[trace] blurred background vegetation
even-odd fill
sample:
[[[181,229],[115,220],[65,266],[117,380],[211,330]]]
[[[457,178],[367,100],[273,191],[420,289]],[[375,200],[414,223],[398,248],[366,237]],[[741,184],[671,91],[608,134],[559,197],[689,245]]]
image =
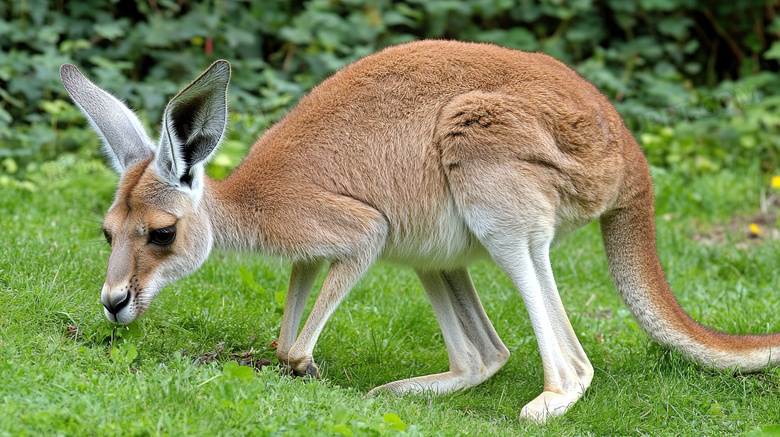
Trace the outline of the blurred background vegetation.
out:
[[[225,57],[234,65],[230,92],[232,128],[209,172],[220,178],[236,165],[253,140],[313,86],[349,62],[390,45],[429,37],[488,42],[519,49],[545,52],[567,63],[609,95],[644,148],[653,166],[693,176],[733,167],[759,167],[766,179],[776,172],[780,147],[780,77],[777,73],[780,56],[780,2],[761,0],[723,2],[696,0],[408,0],[400,1],[378,0],[218,0],[199,2],[184,0],[115,0],[111,1],[11,0],[0,3],[0,188],[12,184],[34,191],[41,184],[67,174],[84,175],[88,169],[102,166],[96,136],[85,128],[85,120],[72,105],[59,81],[58,70],[62,63],[76,63],[92,80],[135,107],[151,132],[155,132],[166,101],[214,60]]]

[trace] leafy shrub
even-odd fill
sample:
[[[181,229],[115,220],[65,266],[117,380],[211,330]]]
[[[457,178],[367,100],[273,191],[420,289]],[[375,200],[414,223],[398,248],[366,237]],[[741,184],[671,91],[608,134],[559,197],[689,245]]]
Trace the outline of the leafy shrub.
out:
[[[248,143],[286,111],[304,93],[345,64],[389,45],[422,38],[447,38],[488,42],[521,49],[544,51],[572,65],[610,97],[642,141],[654,165],[681,166],[684,171],[700,172],[762,159],[776,166],[777,144],[776,96],[780,80],[774,73],[780,54],[780,16],[776,16],[774,3],[767,0],[710,4],[702,0],[573,1],[545,0],[477,0],[457,2],[448,0],[329,0],[254,2],[249,0],[132,2],[128,0],[63,2],[30,0],[0,3],[0,162],[5,181],[27,179],[27,173],[41,169],[35,162],[50,161],[66,153],[77,157],[82,149],[94,157],[98,150],[94,136],[83,129],[84,120],[70,104],[57,75],[61,63],[74,62],[91,78],[135,107],[147,125],[157,124],[168,97],[218,57],[229,59],[235,68],[230,95],[234,127],[212,172],[223,174],[236,163]],[[705,108],[720,103],[706,98],[726,89],[754,85],[758,98],[743,106],[712,108],[704,118],[662,117],[679,105]]]

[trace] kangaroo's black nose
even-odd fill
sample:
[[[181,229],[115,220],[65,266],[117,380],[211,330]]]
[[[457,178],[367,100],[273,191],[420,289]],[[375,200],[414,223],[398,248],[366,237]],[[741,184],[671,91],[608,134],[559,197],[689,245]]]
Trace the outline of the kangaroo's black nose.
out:
[[[130,301],[131,295],[128,290],[124,295],[120,294],[115,294],[108,297],[107,301],[102,301],[103,305],[108,312],[114,315],[118,314]]]

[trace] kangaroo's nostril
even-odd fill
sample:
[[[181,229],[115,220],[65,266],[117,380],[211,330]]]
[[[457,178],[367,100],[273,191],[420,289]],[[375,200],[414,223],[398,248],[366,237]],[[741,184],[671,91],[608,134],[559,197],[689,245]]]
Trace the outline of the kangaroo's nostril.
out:
[[[109,298],[109,302],[102,302],[107,311],[115,315],[125,307],[129,304],[131,295],[128,290],[124,295],[115,296],[119,299]]]

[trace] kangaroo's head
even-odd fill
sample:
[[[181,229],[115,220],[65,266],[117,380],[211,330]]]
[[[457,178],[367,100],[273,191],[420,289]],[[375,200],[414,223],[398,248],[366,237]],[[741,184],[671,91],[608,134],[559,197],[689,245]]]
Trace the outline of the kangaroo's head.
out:
[[[230,63],[221,60],[216,62],[172,99],[165,109],[158,147],[154,146],[135,114],[116,98],[94,85],[74,65],[64,64],[60,70],[62,82],[73,100],[89,121],[91,126],[103,140],[105,154],[121,177],[114,202],[105,216],[103,230],[111,249],[106,278],[101,294],[106,317],[113,322],[130,323],[146,311],[152,299],[165,285],[194,271],[205,261],[211,249],[213,240],[209,218],[201,200],[204,189],[204,166],[213,155],[224,133],[227,121],[227,88],[230,77]]]

